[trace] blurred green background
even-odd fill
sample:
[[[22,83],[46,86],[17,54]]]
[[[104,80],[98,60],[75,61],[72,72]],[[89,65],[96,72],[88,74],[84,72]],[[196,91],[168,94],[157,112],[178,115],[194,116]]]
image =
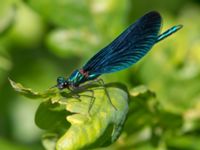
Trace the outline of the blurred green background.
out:
[[[183,150],[196,150],[200,149],[200,54],[200,0],[139,0],[42,0],[1,0],[0,5],[0,150],[42,150],[41,135],[44,131],[40,130],[34,123],[34,114],[39,104],[38,102],[30,100],[15,93],[7,81],[8,77],[27,86],[36,90],[42,91],[54,85],[58,76],[67,76],[75,69],[80,67],[96,52],[110,42],[130,24],[150,10],[156,10],[160,12],[163,18],[163,31],[172,26],[178,24],[183,24],[184,28],[177,33],[156,45],[149,54],[133,67],[120,72],[103,76],[104,82],[112,82],[119,81],[127,85],[129,89],[142,84],[146,85],[157,94],[156,100],[164,111],[160,114],[155,113],[148,116],[148,112],[142,111],[144,105],[139,105],[140,109],[133,110],[125,126],[125,131],[121,136],[117,142],[105,150],[121,149],[152,150],[156,149],[163,150],[170,149]],[[159,126],[149,128],[148,121],[152,122],[158,119],[161,119]],[[134,119],[136,113],[138,119]],[[153,128],[155,132],[149,132]]]

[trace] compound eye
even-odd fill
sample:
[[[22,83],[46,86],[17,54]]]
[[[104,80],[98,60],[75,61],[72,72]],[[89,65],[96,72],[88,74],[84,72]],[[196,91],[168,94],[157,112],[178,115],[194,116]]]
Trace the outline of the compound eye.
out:
[[[60,84],[64,83],[65,81],[66,80],[62,77],[58,77],[57,79],[57,83]]]

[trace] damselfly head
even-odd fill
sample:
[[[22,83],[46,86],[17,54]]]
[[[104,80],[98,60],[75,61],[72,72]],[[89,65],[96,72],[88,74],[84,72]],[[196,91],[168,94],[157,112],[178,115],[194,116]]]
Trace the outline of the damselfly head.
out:
[[[63,77],[58,77],[57,80],[57,88],[59,88],[61,90],[68,87],[68,83],[66,79]]]

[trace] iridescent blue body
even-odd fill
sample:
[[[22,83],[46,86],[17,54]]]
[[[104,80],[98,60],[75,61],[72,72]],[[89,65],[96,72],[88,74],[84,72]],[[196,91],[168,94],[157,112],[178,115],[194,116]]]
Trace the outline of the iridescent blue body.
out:
[[[127,68],[134,64],[142,58],[153,46],[153,45],[169,36],[177,31],[183,27],[180,25],[174,26],[163,33],[159,34],[162,22],[162,18],[158,12],[153,11],[146,14],[131,25],[123,32],[112,42],[96,54],[80,69],[75,71],[66,79],[62,77],[58,77],[57,82],[57,87],[60,89],[69,88],[75,88],[86,81],[93,80],[97,78],[103,74],[110,73],[122,70]]]

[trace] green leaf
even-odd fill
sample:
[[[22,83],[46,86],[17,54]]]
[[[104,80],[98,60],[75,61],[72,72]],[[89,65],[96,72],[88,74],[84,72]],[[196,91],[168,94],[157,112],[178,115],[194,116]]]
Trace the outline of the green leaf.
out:
[[[58,139],[58,135],[54,133],[45,133],[42,138],[42,143],[46,150],[55,150],[56,148],[56,142]]]
[[[0,36],[2,36],[9,31],[9,30],[13,25],[15,23],[16,11],[16,7],[14,3],[12,5],[12,2],[8,0],[9,1],[2,1],[0,8]]]
[[[94,46],[97,45],[98,41],[98,37],[91,32],[85,29],[56,29],[49,34],[46,41],[47,41],[47,45],[50,51],[51,51],[55,54],[61,57],[70,57],[73,55],[81,57],[85,56],[91,53],[93,49]],[[81,48],[80,46],[81,44]]]
[[[128,94],[123,90],[119,88],[111,86],[107,86],[106,88],[108,92],[102,87],[89,87],[80,91],[76,91],[70,92],[65,90],[61,91],[52,89],[46,91],[42,93],[37,92],[33,92],[31,89],[23,87],[22,85],[13,81],[9,79],[12,86],[17,92],[27,97],[35,99],[36,98],[42,98],[47,100],[42,102],[39,107],[36,113],[35,120],[36,124],[41,128],[50,131],[52,134],[52,130],[58,137],[56,144],[57,149],[72,149],[93,148],[110,145],[112,143],[117,140],[120,134],[127,115],[128,109]],[[55,139],[47,136],[43,142],[46,148],[48,146],[48,142],[50,146],[55,144],[52,144]],[[93,104],[91,103],[92,97],[95,98]],[[71,97],[77,96],[78,93],[79,99]],[[91,105],[91,111],[88,110]],[[69,123],[72,125],[69,128]],[[108,97],[108,93],[109,94],[110,100]]]
[[[29,0],[29,4],[44,18],[49,22],[57,26],[62,27],[68,27],[81,26],[85,24],[86,26],[90,24],[91,19],[90,17],[88,1],[82,0],[69,0],[65,1],[61,0],[37,0]],[[46,9],[43,8],[48,8]]]
[[[119,136],[127,114],[128,110],[128,97],[127,93],[123,90],[118,88],[112,87],[107,87],[108,92],[110,97],[113,104],[117,109],[116,111],[109,101],[104,89],[89,89],[94,91],[95,102],[90,112],[91,115],[88,114],[88,107],[92,98],[81,96],[81,102],[77,101],[78,100],[72,98],[67,100],[66,109],[74,114],[67,117],[67,119],[71,124],[71,126],[67,132],[58,140],[57,145],[57,149],[81,149],[85,148],[86,149],[109,145],[115,141]],[[80,94],[86,95],[91,94],[86,91]]]
[[[199,136],[195,135],[197,136],[193,135],[195,136],[187,135],[180,135],[182,136],[177,136],[173,138],[168,138],[167,140],[167,144],[170,150],[171,149],[183,149],[187,150],[185,149],[192,150],[198,150],[200,146],[200,140]]]
[[[129,135],[131,135],[138,132],[142,130],[148,125],[152,125],[154,120],[152,118],[156,115],[153,115],[157,112],[157,108],[159,105],[158,101],[155,98],[155,93],[147,88],[146,86],[142,85],[141,85],[129,90],[130,96],[129,108],[128,117],[125,126],[125,132]]]
[[[42,102],[38,108],[35,117],[35,121],[36,125],[42,129],[49,130],[53,130],[59,132],[61,130],[65,129],[69,127],[69,123],[66,121],[65,117],[70,114],[65,110],[65,107],[63,107],[59,104],[57,103],[53,103],[50,101],[44,101],[46,102]]]
[[[138,86],[130,90],[130,95],[133,97],[137,97],[143,95],[147,95],[147,97],[151,97],[151,96],[155,97],[156,95],[154,94],[156,93],[150,90],[145,86],[143,85],[139,85],[141,86]]]
[[[8,79],[10,83],[14,90],[20,94],[32,99],[46,98],[50,98],[52,96],[56,97],[54,96],[56,96],[55,89],[49,89],[44,92],[36,92],[29,88],[26,88],[19,83],[16,83],[10,79]]]
[[[116,1],[114,0],[93,0],[90,5],[93,19],[95,26],[99,31],[100,34],[102,34],[102,39],[105,40],[106,43],[117,36],[122,31],[124,27],[123,26],[126,21],[123,19],[127,17],[127,9],[129,6],[129,1],[127,0],[118,0],[116,4]],[[113,21],[110,21],[111,20]]]
[[[43,38],[43,36],[45,28],[43,21],[34,11],[23,2],[18,0],[10,0],[13,1],[10,5],[10,11],[5,12],[5,13],[7,17],[5,20],[0,20],[0,28],[3,28],[2,34],[6,33],[6,36],[2,36],[2,43],[6,46],[12,50],[16,51],[17,50],[22,50],[22,48],[27,48],[27,50],[31,50],[31,48],[34,48],[38,46]],[[10,32],[6,32],[7,31],[8,31]]]

